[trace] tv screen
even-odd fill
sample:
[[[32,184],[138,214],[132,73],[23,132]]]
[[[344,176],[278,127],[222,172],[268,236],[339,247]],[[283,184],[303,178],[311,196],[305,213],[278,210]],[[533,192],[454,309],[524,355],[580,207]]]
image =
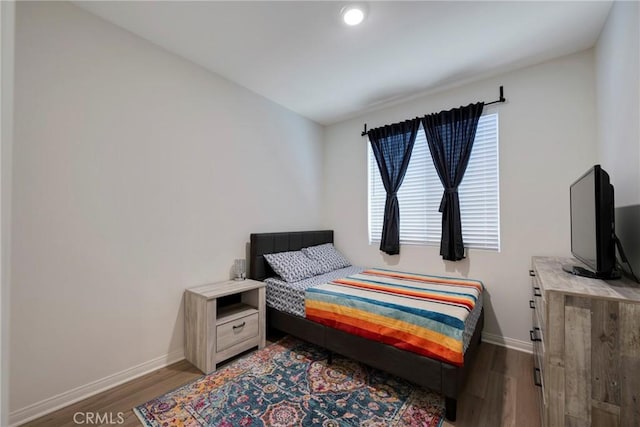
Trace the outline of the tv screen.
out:
[[[595,182],[595,174],[593,168],[585,175],[571,186],[570,190],[571,206],[571,248],[574,255],[592,269],[597,269],[597,238]]]
[[[571,273],[591,277],[607,279],[617,278],[615,251],[614,200],[614,191],[607,173],[599,165],[595,165],[570,186],[571,232],[571,250],[574,257],[583,262],[588,268],[577,266],[571,266]]]

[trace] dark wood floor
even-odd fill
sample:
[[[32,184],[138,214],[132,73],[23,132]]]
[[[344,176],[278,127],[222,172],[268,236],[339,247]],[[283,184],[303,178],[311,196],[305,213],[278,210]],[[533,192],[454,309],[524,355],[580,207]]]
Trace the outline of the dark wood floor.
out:
[[[478,357],[474,360],[471,374],[463,389],[462,395],[459,399],[457,419],[455,423],[445,421],[444,426],[485,427],[503,426],[526,427],[540,427],[541,423],[538,403],[538,391],[533,381],[533,358],[530,354],[484,343],[480,347]]]
[[[495,427],[499,426],[536,427],[541,426],[538,408],[537,391],[532,378],[533,361],[530,354],[483,343],[480,348],[479,354],[458,404],[458,420],[454,423],[445,422],[444,426]],[[54,427],[77,426],[73,419],[75,412],[112,413],[113,420],[117,420],[118,412],[123,412],[124,424],[114,424],[124,426],[140,426],[140,422],[134,414],[132,408],[193,380],[202,374],[188,362],[181,361],[84,400],[26,424],[26,426],[40,426]]]

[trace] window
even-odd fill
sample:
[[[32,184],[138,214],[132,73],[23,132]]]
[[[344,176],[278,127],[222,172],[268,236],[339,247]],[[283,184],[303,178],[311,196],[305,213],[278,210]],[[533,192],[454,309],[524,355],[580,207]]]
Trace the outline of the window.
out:
[[[462,230],[465,247],[500,251],[499,224],[498,126],[498,114],[488,114],[480,117],[469,163],[459,190]],[[400,209],[400,242],[406,244],[427,244],[440,245],[442,214],[438,211],[443,193],[443,188],[432,161],[424,130],[420,127],[405,177],[398,193]],[[369,195],[369,243],[379,242],[381,237],[386,192],[380,178],[378,166],[368,143]]]

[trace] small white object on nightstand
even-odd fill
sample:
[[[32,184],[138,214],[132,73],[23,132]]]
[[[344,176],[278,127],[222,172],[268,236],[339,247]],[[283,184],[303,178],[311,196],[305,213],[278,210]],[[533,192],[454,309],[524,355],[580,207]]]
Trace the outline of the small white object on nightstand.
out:
[[[235,275],[234,281],[235,280],[245,280],[246,276],[246,263],[245,259],[236,259],[234,262],[234,267],[233,267]]]

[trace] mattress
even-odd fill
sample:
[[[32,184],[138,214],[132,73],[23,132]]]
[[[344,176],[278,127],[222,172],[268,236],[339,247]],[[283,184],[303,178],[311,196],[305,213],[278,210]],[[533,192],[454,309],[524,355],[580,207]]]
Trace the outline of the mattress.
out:
[[[305,317],[305,293],[308,288],[316,286],[363,272],[366,268],[355,266],[351,266],[306,279],[297,282],[289,283],[274,277],[265,279],[266,289],[266,305],[277,310],[303,318]],[[466,351],[469,345],[483,307],[483,294],[479,293],[475,305],[464,322],[463,341],[463,351]]]
[[[356,266],[351,266],[308,278],[297,282],[289,283],[279,278],[275,277],[265,279],[266,289],[266,305],[280,311],[300,317],[305,317],[305,292],[309,287],[322,284],[362,272],[364,268]]]

